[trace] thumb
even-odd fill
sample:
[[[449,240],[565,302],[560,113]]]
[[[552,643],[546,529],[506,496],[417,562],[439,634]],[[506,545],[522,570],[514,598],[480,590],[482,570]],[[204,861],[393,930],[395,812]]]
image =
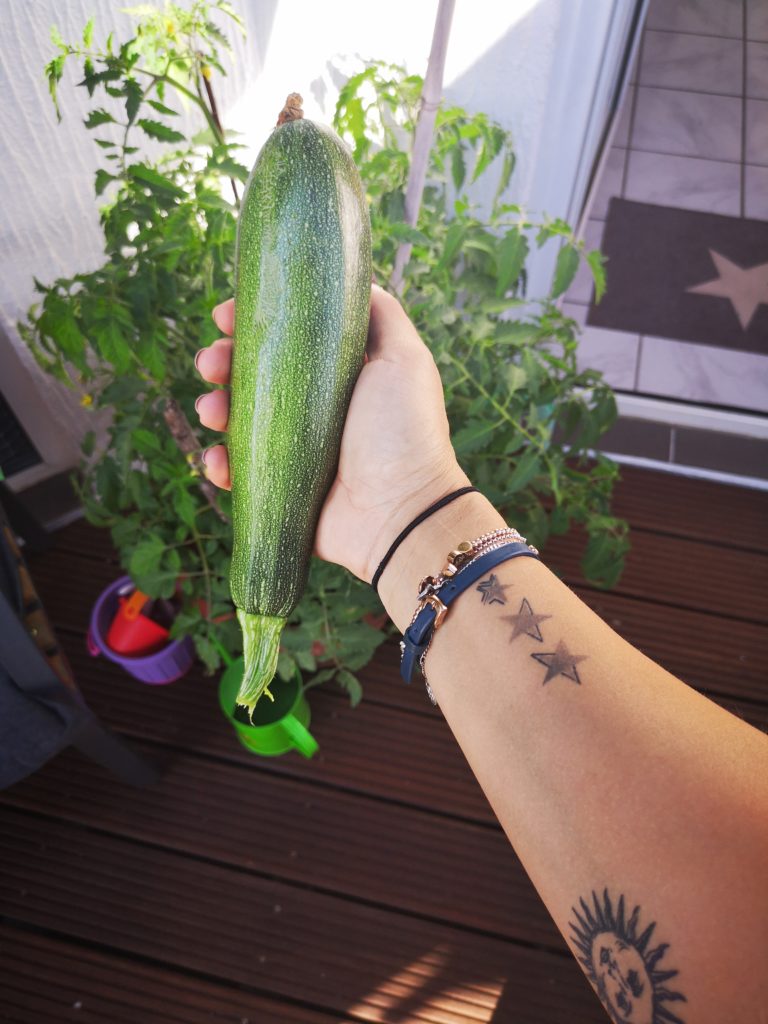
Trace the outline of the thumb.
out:
[[[429,352],[411,321],[396,298],[374,283],[371,292],[371,302],[369,328],[366,352],[369,361],[380,359],[386,361],[400,363],[418,357],[419,352]]]

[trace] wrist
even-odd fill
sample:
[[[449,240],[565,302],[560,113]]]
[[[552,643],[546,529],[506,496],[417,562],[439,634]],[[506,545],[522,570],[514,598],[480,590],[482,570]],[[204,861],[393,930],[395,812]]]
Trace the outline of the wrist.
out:
[[[502,516],[482,494],[472,492],[461,496],[443,508],[438,510],[417,526],[398,546],[379,583],[378,592],[386,610],[401,632],[405,632],[414,611],[419,582],[426,576],[439,572],[450,550],[463,540],[471,541],[478,536],[506,525]]]

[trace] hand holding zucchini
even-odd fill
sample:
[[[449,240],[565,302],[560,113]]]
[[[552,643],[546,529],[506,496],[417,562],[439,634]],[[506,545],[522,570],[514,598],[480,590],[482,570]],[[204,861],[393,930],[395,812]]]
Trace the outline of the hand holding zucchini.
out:
[[[234,542],[230,576],[231,591],[243,633],[245,669],[237,701],[251,711],[275,675],[281,631],[304,591],[318,518],[336,472],[343,427],[355,382],[363,364],[368,325],[371,271],[370,223],[362,183],[348,149],[330,128],[302,118],[301,97],[291,94],[274,130],[260,152],[247,184],[239,216],[235,278],[235,317],[228,447],[231,473]]]

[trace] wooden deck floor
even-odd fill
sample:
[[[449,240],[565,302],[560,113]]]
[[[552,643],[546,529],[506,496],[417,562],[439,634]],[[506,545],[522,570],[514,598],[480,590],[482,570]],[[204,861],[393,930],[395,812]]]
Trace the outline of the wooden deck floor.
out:
[[[364,673],[365,701],[355,710],[333,691],[312,693],[313,726],[321,751],[310,763],[293,754],[276,760],[256,760],[239,746],[217,707],[215,682],[196,671],[172,687],[144,687],[104,660],[87,656],[83,640],[90,605],[118,572],[106,535],[79,522],[60,532],[55,549],[32,561],[33,573],[87,698],[103,719],[164,767],[163,781],[151,790],[133,791],[74,753],[66,753],[33,777],[0,795],[0,1020],[17,1024],[204,1024],[322,1024],[373,1021],[395,1024],[600,1024],[607,1019],[497,825],[446,726],[418,686],[404,687],[396,674],[396,648],[388,646]],[[557,539],[545,557],[617,631],[673,672],[762,729],[768,722],[768,494],[628,469],[615,506],[633,525],[633,549],[624,578],[612,594],[593,590],[580,581],[574,541]]]

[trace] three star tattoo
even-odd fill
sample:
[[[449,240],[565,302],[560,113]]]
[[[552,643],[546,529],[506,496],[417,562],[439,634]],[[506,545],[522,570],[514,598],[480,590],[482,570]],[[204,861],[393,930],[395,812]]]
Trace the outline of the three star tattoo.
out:
[[[543,686],[560,676],[570,680],[576,684],[582,685],[577,666],[589,656],[572,654],[564,640],[559,640],[555,650],[546,652],[534,652],[529,656],[547,669],[542,684]],[[540,624],[552,618],[552,614],[536,614],[527,598],[523,597],[517,614],[503,616],[502,621],[507,622],[512,626],[511,643],[521,636],[526,636],[543,645],[544,639]],[[481,595],[481,604],[486,605],[497,603],[503,605],[507,603],[505,592],[513,584],[501,584],[496,574],[492,573],[487,579],[478,584],[476,589]]]

